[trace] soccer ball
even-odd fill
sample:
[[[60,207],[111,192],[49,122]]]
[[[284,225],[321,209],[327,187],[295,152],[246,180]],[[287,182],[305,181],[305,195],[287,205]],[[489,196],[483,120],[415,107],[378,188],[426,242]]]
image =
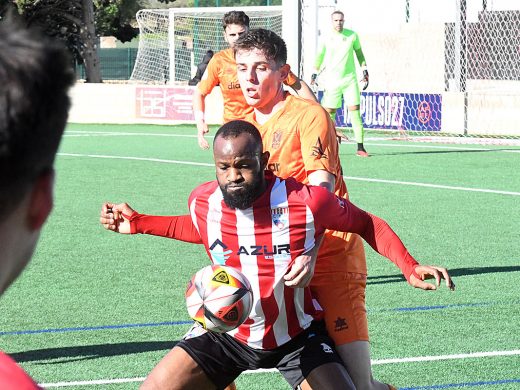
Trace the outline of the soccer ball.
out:
[[[202,325],[205,329],[221,333],[231,331],[243,323],[252,311],[253,296],[250,284],[246,277],[238,270],[229,266],[211,265],[203,268],[194,275],[188,284],[185,295],[187,308],[191,318]]]

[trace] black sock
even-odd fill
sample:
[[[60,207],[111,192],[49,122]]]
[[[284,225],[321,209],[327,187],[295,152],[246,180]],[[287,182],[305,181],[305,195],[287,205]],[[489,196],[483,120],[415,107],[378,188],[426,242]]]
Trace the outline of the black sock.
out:
[[[357,146],[358,151],[364,151],[366,152],[364,148],[364,147],[363,143],[358,143]]]

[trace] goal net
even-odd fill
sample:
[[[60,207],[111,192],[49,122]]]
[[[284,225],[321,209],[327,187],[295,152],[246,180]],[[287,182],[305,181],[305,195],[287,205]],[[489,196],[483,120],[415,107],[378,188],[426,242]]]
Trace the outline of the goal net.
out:
[[[229,47],[223,38],[222,18],[225,13],[237,9],[244,11],[250,17],[250,28],[266,28],[274,31],[282,36],[282,7],[276,6],[265,6],[261,7],[237,7],[233,8],[223,7],[148,9],[140,10],[137,14],[137,20],[140,30],[138,54],[131,77],[131,81],[161,84],[185,84],[194,74],[197,66],[202,60],[207,50],[219,51]]]
[[[373,130],[391,131],[402,136],[425,136],[431,139],[435,136],[477,136],[501,138],[520,138],[520,124],[515,113],[520,105],[520,2],[507,0],[372,0],[364,2],[348,0],[321,1],[301,0],[302,9],[303,77],[309,82],[318,41],[326,38],[332,28],[330,16],[337,8],[345,13],[345,27],[358,32],[370,75],[370,86],[362,94],[360,107],[364,124],[368,135]],[[338,111],[337,124],[342,127],[351,127],[348,110],[342,108]],[[359,80],[362,72],[358,70]]]

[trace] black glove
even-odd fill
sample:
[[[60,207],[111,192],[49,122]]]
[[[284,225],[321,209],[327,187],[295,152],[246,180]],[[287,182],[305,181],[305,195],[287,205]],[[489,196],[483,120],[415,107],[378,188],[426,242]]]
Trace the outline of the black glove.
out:
[[[369,84],[369,75],[367,69],[364,69],[363,72],[363,80],[365,84],[364,85],[362,89],[365,90],[366,90]]]

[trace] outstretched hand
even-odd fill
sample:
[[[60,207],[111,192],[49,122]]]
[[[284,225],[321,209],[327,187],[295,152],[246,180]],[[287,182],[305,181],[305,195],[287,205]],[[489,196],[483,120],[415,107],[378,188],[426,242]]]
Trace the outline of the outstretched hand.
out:
[[[297,288],[303,288],[308,286],[314,274],[314,271],[316,259],[316,255],[313,251],[306,254],[301,255],[296,258],[288,273],[284,277],[286,287]]]
[[[100,222],[105,229],[124,234],[130,234],[131,232],[130,222],[128,218],[134,211],[127,203],[117,204],[107,202],[102,205],[100,216]]]
[[[341,144],[343,141],[348,142],[349,140],[348,136],[345,134],[340,130],[336,129],[336,137],[339,144]]]
[[[414,272],[410,277],[409,283],[414,287],[419,288],[425,290],[436,290],[440,285],[442,279],[444,279],[447,287],[451,290],[455,290],[455,285],[448,272],[446,268],[435,266],[418,265],[420,266],[415,267]],[[435,279],[435,284],[424,282],[426,281],[423,280],[433,278]]]
[[[197,126],[198,132],[198,143],[200,148],[204,150],[208,150],[209,148],[209,144],[205,138],[204,139],[205,134],[209,133],[209,128],[207,124],[205,123],[199,124],[198,122]]]

